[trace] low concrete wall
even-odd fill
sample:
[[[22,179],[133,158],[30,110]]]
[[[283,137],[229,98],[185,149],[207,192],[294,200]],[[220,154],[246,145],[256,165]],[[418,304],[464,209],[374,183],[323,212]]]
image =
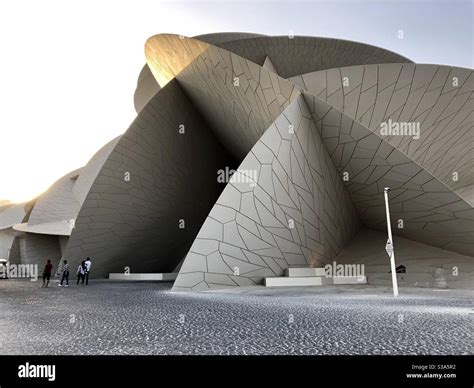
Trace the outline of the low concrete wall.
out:
[[[132,273],[128,274],[122,273],[109,273],[109,279],[112,280],[136,281],[173,281],[177,278],[177,273]]]

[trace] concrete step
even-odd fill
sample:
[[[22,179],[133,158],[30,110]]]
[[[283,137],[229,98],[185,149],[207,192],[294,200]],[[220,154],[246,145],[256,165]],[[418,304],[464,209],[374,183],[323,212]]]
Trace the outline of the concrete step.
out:
[[[324,268],[299,267],[301,268],[286,268],[285,271],[285,276],[288,277],[310,277],[319,276],[323,277],[327,275]]]
[[[264,279],[264,285],[267,287],[287,287],[310,286],[317,286],[328,285],[332,284],[332,279],[330,278],[319,276],[308,276],[306,277],[300,276],[298,277],[268,277]]]
[[[128,273],[130,274],[122,273],[109,273],[109,280],[136,281],[172,281],[176,280],[178,273]]]
[[[334,277],[332,278],[334,286],[335,285],[339,285],[360,284],[367,284],[367,277],[365,276],[337,276],[339,277]]]

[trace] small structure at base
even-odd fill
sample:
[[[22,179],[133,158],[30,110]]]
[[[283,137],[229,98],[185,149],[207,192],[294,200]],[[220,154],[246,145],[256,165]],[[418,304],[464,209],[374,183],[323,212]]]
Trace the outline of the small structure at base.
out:
[[[178,273],[109,273],[109,280],[133,281],[159,281],[163,282],[172,281],[176,280]]]

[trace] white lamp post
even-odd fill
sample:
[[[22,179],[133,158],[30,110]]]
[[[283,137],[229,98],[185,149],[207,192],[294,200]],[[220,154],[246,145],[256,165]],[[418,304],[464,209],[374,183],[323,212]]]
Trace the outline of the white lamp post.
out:
[[[394,297],[398,297],[398,288],[396,271],[394,251],[392,234],[390,216],[388,198],[388,191],[390,191],[390,187],[386,187],[384,190],[385,205],[387,222],[388,238],[386,246],[386,250],[390,258],[391,266],[391,270],[393,290]]]

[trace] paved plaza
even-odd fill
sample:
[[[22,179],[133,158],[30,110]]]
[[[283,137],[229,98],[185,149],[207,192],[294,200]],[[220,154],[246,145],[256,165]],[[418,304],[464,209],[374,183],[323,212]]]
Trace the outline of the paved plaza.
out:
[[[1,279],[0,284],[0,354],[230,354],[293,354],[297,355],[336,354],[473,354],[473,291],[457,290],[401,289],[401,296],[394,300],[388,287],[356,286],[320,287],[292,289],[267,289],[263,287],[241,288],[225,292],[187,293],[170,292],[171,283],[133,283],[92,280],[89,286],[58,287],[56,280],[46,289],[40,287],[40,282]]]

